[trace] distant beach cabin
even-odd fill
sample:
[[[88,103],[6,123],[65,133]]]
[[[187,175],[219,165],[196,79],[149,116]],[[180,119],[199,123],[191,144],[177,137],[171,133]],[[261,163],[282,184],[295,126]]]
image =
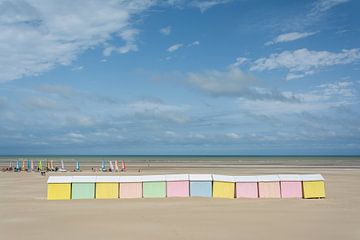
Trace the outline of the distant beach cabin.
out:
[[[212,197],[212,175],[210,174],[191,174],[189,175],[190,185],[190,196],[193,197]]]
[[[143,183],[143,197],[146,198],[165,198],[166,196],[166,182],[165,175],[150,175],[146,176],[142,176],[141,179]]]
[[[280,180],[281,198],[302,198],[303,193],[302,192],[302,180],[300,176],[301,175],[285,174],[281,174],[279,175],[278,175]]]
[[[261,198],[279,198],[281,197],[280,190],[280,180],[278,176],[279,175],[264,175],[262,176],[258,176],[258,180],[259,196]]]
[[[171,175],[165,175],[166,181],[167,197],[189,197],[189,187],[190,189],[189,182],[189,175],[187,174],[175,174]]]
[[[258,177],[256,176],[235,176],[234,178],[236,185],[236,198],[258,198]]]
[[[47,198],[49,200],[70,200],[71,198],[71,185],[72,177],[70,176],[50,176],[48,179],[47,183],[48,187]]]
[[[114,199],[119,197],[119,177],[117,176],[97,176],[96,179],[96,193],[95,195],[96,199]]]
[[[72,181],[72,199],[94,199],[95,197],[95,188],[96,176],[73,176]]]
[[[303,182],[303,197],[307,199],[310,198],[325,198],[325,188],[324,179],[322,175],[318,174],[310,174],[306,175],[301,175],[301,178]]]
[[[141,176],[120,176],[119,179],[119,194],[120,198],[126,199],[131,198],[142,198],[142,183]]]
[[[233,176],[219,175],[212,175],[213,181],[213,197],[216,198],[234,198],[235,196],[235,180]]]

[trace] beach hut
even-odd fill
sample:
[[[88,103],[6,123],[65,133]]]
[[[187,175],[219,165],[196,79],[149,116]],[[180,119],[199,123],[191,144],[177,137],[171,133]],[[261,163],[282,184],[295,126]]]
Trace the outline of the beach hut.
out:
[[[288,174],[282,174],[278,175],[280,180],[281,198],[302,198],[302,184],[300,175]]]
[[[193,197],[212,197],[212,178],[211,174],[191,174],[189,175],[190,185],[190,196]]]
[[[259,197],[262,198],[279,198],[281,197],[280,190],[280,180],[278,176],[279,175],[264,175],[262,176],[258,176],[258,183]]]
[[[165,177],[166,181],[166,185],[167,197],[189,197],[189,175],[187,174],[174,174],[172,175],[166,175]]]
[[[120,198],[142,198],[142,181],[141,176],[120,176],[119,179],[119,194]]]
[[[71,199],[71,185],[72,177],[70,176],[50,176],[48,179],[47,183],[48,187],[47,198],[49,200],[67,200]]]
[[[95,188],[96,176],[73,176],[72,179],[72,199],[94,199],[95,197]]]
[[[258,177],[256,176],[235,176],[234,178],[236,185],[236,198],[258,198]]]
[[[303,197],[307,199],[310,198],[325,198],[325,185],[323,176],[320,174],[308,174],[306,175],[301,175],[302,182],[303,188]]]
[[[142,176],[141,179],[143,183],[143,197],[146,198],[162,198],[166,197],[166,188],[165,175],[150,175],[146,176]]]
[[[213,181],[213,197],[216,198],[234,198],[235,196],[235,180],[233,176],[219,175],[212,175]]]
[[[96,199],[111,199],[118,198],[119,196],[119,176],[97,176],[96,179],[95,195]]]

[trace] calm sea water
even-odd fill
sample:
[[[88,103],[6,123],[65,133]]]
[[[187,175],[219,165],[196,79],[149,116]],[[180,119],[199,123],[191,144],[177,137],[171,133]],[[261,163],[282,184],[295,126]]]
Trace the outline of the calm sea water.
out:
[[[14,155],[10,156],[0,156],[0,166],[7,166],[10,162],[29,160],[39,161],[53,160],[58,163],[62,160],[66,163],[74,163],[78,161],[85,163],[97,165],[99,163],[103,160],[107,161],[124,160],[128,163],[149,163],[147,162],[156,163],[179,163],[183,162],[188,163],[209,163],[226,165],[241,164],[248,165],[246,164],[296,165],[319,165],[330,166],[334,165],[339,166],[360,166],[360,156],[183,156],[185,155],[177,156],[172,155],[170,156],[161,155],[157,156],[151,155],[147,156],[143,155],[139,156],[113,155],[91,155],[87,156],[81,155],[26,155],[28,156],[21,155],[17,156]]]

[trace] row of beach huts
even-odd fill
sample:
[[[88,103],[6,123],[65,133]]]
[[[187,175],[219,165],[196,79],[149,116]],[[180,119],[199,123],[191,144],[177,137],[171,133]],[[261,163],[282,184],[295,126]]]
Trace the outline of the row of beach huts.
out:
[[[86,199],[147,198],[186,197],[241,198],[303,198],[307,199],[312,198],[325,198],[325,189],[324,178],[319,174],[308,174],[302,175],[288,174],[272,175],[250,176],[232,176],[209,174],[170,174],[168,175],[119,176],[50,176],[47,181],[48,185],[47,199],[54,200]]]

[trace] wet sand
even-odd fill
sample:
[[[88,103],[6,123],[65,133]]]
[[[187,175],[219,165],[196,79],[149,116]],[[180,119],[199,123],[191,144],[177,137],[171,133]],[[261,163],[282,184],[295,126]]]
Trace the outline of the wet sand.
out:
[[[141,166],[141,174],[180,173],[213,173],[234,175],[288,173],[322,173],[326,180],[326,190],[327,198],[322,200],[266,199],[249,200],[243,199],[226,200],[222,199],[187,198],[181,199],[131,199],[51,201],[46,201],[46,183],[47,177],[43,177],[38,173],[0,173],[0,239],[77,239],[81,240],[98,239],[183,239],[293,239],[360,239],[360,186],[360,169],[349,167],[304,167],[263,165],[259,166],[254,165],[232,166],[221,165],[216,167],[186,166],[179,163],[165,166],[154,164],[148,168]],[[138,173],[139,166],[129,166],[125,174],[134,175]],[[66,173],[72,175],[77,174],[86,175],[95,174],[90,172]]]

